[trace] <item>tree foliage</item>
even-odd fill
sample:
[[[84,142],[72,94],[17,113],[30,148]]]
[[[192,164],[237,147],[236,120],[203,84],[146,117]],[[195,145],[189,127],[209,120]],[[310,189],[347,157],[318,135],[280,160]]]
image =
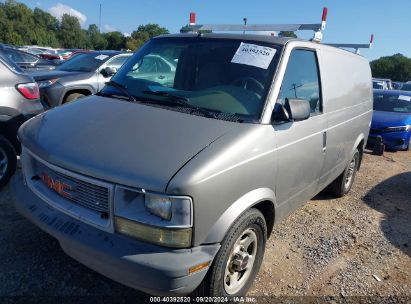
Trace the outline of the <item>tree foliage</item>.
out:
[[[128,37],[127,41],[126,42],[126,46],[128,49],[135,50],[141,47],[145,42],[154,37],[159,35],[168,34],[169,32],[166,28],[162,27],[157,24],[149,24],[145,25],[140,25],[136,30],[132,32],[131,37]]]
[[[297,38],[297,34],[296,36],[295,32],[291,31],[280,31],[278,35],[280,36],[278,37],[284,37]]]
[[[80,24],[79,20],[75,17],[67,14],[64,14],[61,21],[59,28],[58,35],[59,40],[63,48],[87,48],[88,46],[86,35],[82,30]]]
[[[373,77],[380,78],[388,78],[395,81],[401,81],[403,82],[411,80],[411,58],[406,57],[401,54],[394,54],[396,55],[382,57],[378,59],[373,61],[370,63]]]
[[[169,33],[167,29],[156,24],[141,25],[132,33],[131,37],[125,37],[121,32],[115,31],[101,34],[96,24],[92,24],[86,29],[82,29],[79,21],[75,16],[64,15],[60,21],[49,13],[38,8],[32,10],[24,4],[13,0],[7,0],[0,3],[0,43],[5,43],[19,46],[22,45],[34,45],[67,48],[84,48],[100,50],[105,49],[110,49],[117,50],[127,48],[132,50],[136,50],[148,40],[155,36]]]

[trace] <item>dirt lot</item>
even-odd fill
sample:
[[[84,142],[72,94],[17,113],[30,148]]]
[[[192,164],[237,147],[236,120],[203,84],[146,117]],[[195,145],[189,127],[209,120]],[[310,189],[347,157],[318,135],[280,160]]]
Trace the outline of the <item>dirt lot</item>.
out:
[[[265,301],[285,297],[289,300],[326,299],[331,295],[338,302],[351,299],[364,300],[369,303],[386,302],[411,303],[411,156],[411,152],[386,153],[381,157],[366,154],[351,194],[341,199],[335,199],[323,193],[305,205],[276,228],[268,242],[264,261],[256,282],[249,292],[249,296],[266,296]],[[114,282],[88,269],[65,255],[56,241],[17,214],[11,201],[9,189],[5,188],[0,194],[0,302],[3,296],[28,296],[31,300],[35,296],[71,296],[102,295],[109,299],[123,297],[130,299],[147,299],[143,294]]]

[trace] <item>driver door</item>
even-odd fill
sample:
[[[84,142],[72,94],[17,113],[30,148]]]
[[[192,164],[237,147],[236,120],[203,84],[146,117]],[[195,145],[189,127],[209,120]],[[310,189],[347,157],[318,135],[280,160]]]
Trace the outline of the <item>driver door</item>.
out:
[[[278,155],[276,181],[276,199],[279,204],[287,204],[287,208],[295,209],[301,204],[312,198],[316,193],[318,187],[319,179],[324,160],[325,150],[324,132],[326,131],[327,123],[322,107],[321,83],[316,50],[300,49],[294,49],[290,55],[288,63],[277,102],[282,103],[288,98],[295,98],[304,99],[310,102],[311,114],[307,120],[274,124],[275,135]]]

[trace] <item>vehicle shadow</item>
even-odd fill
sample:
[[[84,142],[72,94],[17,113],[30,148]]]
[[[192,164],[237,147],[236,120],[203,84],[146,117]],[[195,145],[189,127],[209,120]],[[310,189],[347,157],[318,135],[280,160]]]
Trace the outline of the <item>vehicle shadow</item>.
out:
[[[385,218],[380,222],[381,229],[387,239],[395,246],[403,251],[409,256],[411,256],[411,192],[411,172],[406,172],[394,176],[380,183],[373,188],[362,198],[365,203],[372,208],[386,215]]]

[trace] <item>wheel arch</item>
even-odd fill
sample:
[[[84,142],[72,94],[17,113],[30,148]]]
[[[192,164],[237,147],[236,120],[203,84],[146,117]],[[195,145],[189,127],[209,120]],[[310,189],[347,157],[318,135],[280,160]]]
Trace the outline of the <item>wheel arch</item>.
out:
[[[75,93],[83,94],[83,95],[87,96],[91,95],[95,93],[93,89],[90,87],[71,87],[66,90],[62,96],[62,98],[60,102],[60,106],[61,105],[65,103],[68,96]]]
[[[366,142],[365,140],[365,136],[362,132],[357,138],[354,145],[350,155],[350,160],[352,156],[355,152],[357,148],[359,152],[360,153],[359,157],[358,170],[360,169],[362,161],[363,154]]]
[[[214,224],[208,233],[205,240],[200,243],[218,243],[223,240],[227,232],[233,224],[243,213],[251,208],[257,208],[264,216],[267,227],[267,236],[269,237],[273,229],[275,221],[276,210],[275,195],[271,189],[265,188],[260,188],[251,191],[241,197],[230,206],[220,217]]]

